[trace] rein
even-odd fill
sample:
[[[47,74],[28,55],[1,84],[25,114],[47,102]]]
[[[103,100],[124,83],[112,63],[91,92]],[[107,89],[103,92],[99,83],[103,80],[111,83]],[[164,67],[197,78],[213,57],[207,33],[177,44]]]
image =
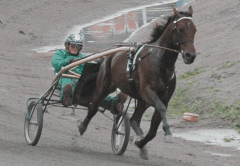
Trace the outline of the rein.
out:
[[[174,52],[179,53],[180,53],[180,51],[173,49],[168,48],[166,47],[153,45],[147,44],[145,44],[145,47],[148,47],[159,48]],[[127,46],[131,47],[133,45],[129,44],[115,44],[115,46]],[[136,44],[137,46],[141,46],[142,45]]]

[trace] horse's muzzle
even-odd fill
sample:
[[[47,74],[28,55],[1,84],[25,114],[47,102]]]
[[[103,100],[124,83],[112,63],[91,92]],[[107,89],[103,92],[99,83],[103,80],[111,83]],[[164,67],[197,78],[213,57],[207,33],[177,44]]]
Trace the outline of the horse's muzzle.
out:
[[[185,64],[192,64],[193,63],[195,58],[196,58],[196,53],[188,52],[182,52],[183,59]]]

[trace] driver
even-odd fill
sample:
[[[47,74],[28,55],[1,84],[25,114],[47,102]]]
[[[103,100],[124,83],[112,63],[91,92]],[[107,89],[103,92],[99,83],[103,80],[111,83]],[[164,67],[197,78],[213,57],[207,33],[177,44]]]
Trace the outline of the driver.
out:
[[[55,72],[59,72],[61,69],[61,67],[64,67],[76,61],[78,60],[76,59],[82,58],[86,56],[80,52],[83,46],[84,37],[83,34],[70,34],[66,39],[64,44],[66,49],[64,50],[59,50],[53,55],[52,62],[52,63],[53,68],[54,66]],[[70,106],[72,103],[74,90],[75,90],[78,79],[74,78],[61,77],[59,81],[60,87],[61,85],[60,92],[60,99],[62,100],[62,104],[66,107]],[[101,104],[102,107],[109,110],[113,113],[115,114],[122,111],[124,107],[124,104],[127,98],[126,95],[120,92],[121,93],[118,93],[116,97],[108,96],[105,98]],[[76,73],[81,74],[83,71],[85,64],[82,64],[71,70]]]

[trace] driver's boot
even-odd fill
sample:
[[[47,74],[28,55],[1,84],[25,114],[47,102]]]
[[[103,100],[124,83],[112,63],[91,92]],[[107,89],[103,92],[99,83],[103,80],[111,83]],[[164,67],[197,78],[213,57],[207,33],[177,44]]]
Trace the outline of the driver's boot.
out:
[[[67,107],[71,105],[72,105],[72,87],[71,83],[69,83],[64,87],[63,92],[63,98],[62,102],[65,107]]]
[[[118,113],[123,111],[124,107],[124,103],[126,102],[128,95],[125,94],[121,92],[117,94],[112,101],[110,109],[111,113],[115,114],[119,114]]]

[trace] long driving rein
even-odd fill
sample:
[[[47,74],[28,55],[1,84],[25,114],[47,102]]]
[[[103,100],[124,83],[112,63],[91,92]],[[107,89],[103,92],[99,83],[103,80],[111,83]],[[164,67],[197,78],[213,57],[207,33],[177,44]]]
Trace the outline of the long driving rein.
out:
[[[148,44],[144,44],[146,48],[147,47],[159,48],[163,49],[178,53],[180,53],[180,51],[173,49],[167,48],[167,47],[152,45]],[[143,46],[143,44],[134,43],[132,44],[115,44],[115,46],[133,46],[131,45]]]

